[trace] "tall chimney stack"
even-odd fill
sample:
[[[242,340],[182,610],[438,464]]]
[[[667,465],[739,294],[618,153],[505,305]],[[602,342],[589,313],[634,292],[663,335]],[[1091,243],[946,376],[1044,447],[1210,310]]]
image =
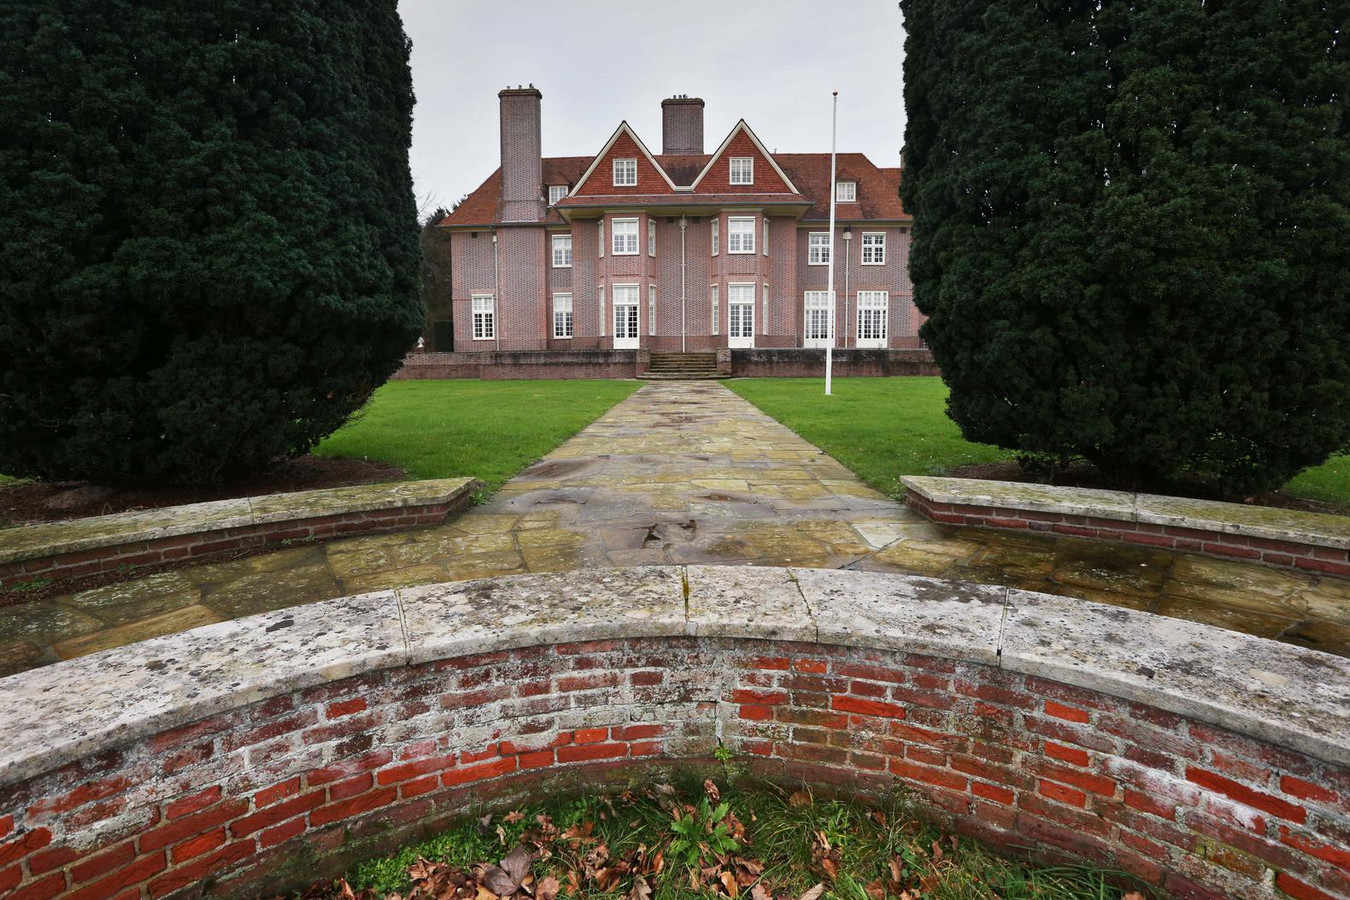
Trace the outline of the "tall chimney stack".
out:
[[[662,101],[663,125],[663,154],[703,154],[703,120],[704,100],[678,95]]]
[[[542,220],[545,208],[542,193],[541,92],[532,86],[508,88],[499,92],[500,108],[500,132],[502,219],[506,222],[536,222]]]

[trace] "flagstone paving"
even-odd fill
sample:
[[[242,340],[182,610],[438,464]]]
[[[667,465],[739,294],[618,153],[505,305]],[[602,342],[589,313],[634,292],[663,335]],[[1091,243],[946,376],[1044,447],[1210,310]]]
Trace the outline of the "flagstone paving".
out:
[[[1093,600],[1198,621],[1350,656],[1350,581],[1143,548],[1072,539],[935,525],[864,485],[839,463],[716,382],[650,383],[505,485],[490,502],[445,525],[396,534],[346,539],[164,573],[42,601],[0,608],[0,675],[221,620],[340,596],[414,584],[516,573],[655,564],[742,564],[897,571],[1001,584]]]

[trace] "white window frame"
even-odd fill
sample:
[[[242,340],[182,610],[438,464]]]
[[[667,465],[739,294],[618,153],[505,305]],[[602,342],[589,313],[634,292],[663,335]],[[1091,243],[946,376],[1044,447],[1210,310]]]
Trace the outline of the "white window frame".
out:
[[[640,285],[636,283],[626,282],[611,285],[612,301],[612,308],[616,326],[620,307],[634,306],[638,311],[638,322],[631,336],[619,337],[617,326],[614,330],[614,349],[634,349],[640,346],[641,320],[641,300]]]
[[[808,265],[828,265],[831,249],[829,232],[809,232],[808,237]]]
[[[755,216],[728,216],[728,230],[727,253],[732,254],[755,254]]]
[[[495,340],[495,297],[491,294],[472,294],[471,297],[472,311],[473,340]]]
[[[885,265],[886,259],[886,232],[863,232],[860,240],[861,254],[861,265],[868,266],[875,266]],[[869,258],[869,250],[873,251],[871,260]],[[874,239],[869,246],[869,238]]]
[[[602,284],[597,287],[598,295],[598,312],[599,334],[603,338],[606,334],[606,293],[605,286]]]
[[[713,284],[710,291],[711,305],[711,335],[718,335],[720,331],[720,290],[719,285]]]
[[[598,225],[598,254],[601,259],[605,256],[605,223],[603,219],[600,219]]]
[[[719,255],[720,245],[720,220],[715,217],[711,219],[711,227],[710,231],[711,239],[711,255],[715,257]]]
[[[729,313],[728,346],[734,348],[753,348],[754,342],[756,310],[755,283],[751,282],[743,283],[732,282],[728,284],[728,309]],[[739,307],[743,310],[747,309],[750,319],[748,335],[734,335],[731,328],[733,316],[731,312],[733,307]]]
[[[766,216],[763,217],[762,232],[762,245],[763,243],[762,251],[765,256],[769,256],[769,218]]]
[[[857,292],[857,302],[856,343],[857,347],[882,348],[887,346],[889,335],[889,292],[882,290],[867,290]],[[874,332],[868,336],[864,336],[864,320],[870,320],[868,330]],[[879,313],[879,315],[864,315],[867,313]],[[879,322],[879,329],[874,326]]]
[[[803,304],[804,310],[803,347],[821,347],[832,346],[835,332],[834,325],[834,308],[835,304],[830,302],[829,291],[805,291]],[[811,332],[812,308],[823,309],[826,313],[827,336],[813,336]]]
[[[570,191],[569,185],[548,185],[548,206],[554,206],[558,202],[566,197]]]
[[[770,287],[766,282],[762,287],[762,307],[760,329],[761,334],[768,334],[767,324],[769,319]]]
[[[558,339],[572,339],[574,335],[574,320],[573,295],[569,292],[553,293],[553,338]]]
[[[652,257],[656,257],[656,233],[657,223],[654,218],[648,217],[647,224],[648,256]]]
[[[637,187],[637,158],[617,158],[612,161],[613,187]]]
[[[616,256],[638,255],[639,218],[633,217],[625,218],[615,218],[611,220],[611,253]]]
[[[729,184],[734,185],[754,185],[754,157],[731,157],[729,161]],[[738,177],[738,163],[741,170]]]
[[[657,288],[655,284],[649,284],[648,297],[648,335],[653,337],[656,333],[656,318]]]
[[[552,268],[571,268],[573,263],[573,253],[572,236],[568,234],[554,234],[552,238]]]
[[[836,184],[836,203],[848,203],[857,202],[857,181],[838,181]]]

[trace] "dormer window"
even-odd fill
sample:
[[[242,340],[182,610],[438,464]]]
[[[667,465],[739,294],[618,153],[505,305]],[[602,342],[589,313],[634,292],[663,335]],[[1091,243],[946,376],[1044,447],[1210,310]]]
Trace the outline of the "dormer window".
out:
[[[566,197],[569,192],[569,186],[565,185],[548,185],[548,202],[549,206],[553,206]]]
[[[613,164],[613,186],[637,186],[637,171],[636,158],[630,159],[614,159]]]
[[[730,185],[753,185],[753,157],[731,157],[730,162]]]
[[[849,203],[856,202],[857,190],[857,185],[855,181],[839,181],[836,185],[836,201],[842,203]]]

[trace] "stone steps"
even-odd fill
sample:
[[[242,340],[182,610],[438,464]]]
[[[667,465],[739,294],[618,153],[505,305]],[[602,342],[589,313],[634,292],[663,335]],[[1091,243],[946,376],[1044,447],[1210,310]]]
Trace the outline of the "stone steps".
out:
[[[649,367],[642,377],[657,380],[690,380],[713,379],[725,377],[718,372],[715,353],[651,353]]]

